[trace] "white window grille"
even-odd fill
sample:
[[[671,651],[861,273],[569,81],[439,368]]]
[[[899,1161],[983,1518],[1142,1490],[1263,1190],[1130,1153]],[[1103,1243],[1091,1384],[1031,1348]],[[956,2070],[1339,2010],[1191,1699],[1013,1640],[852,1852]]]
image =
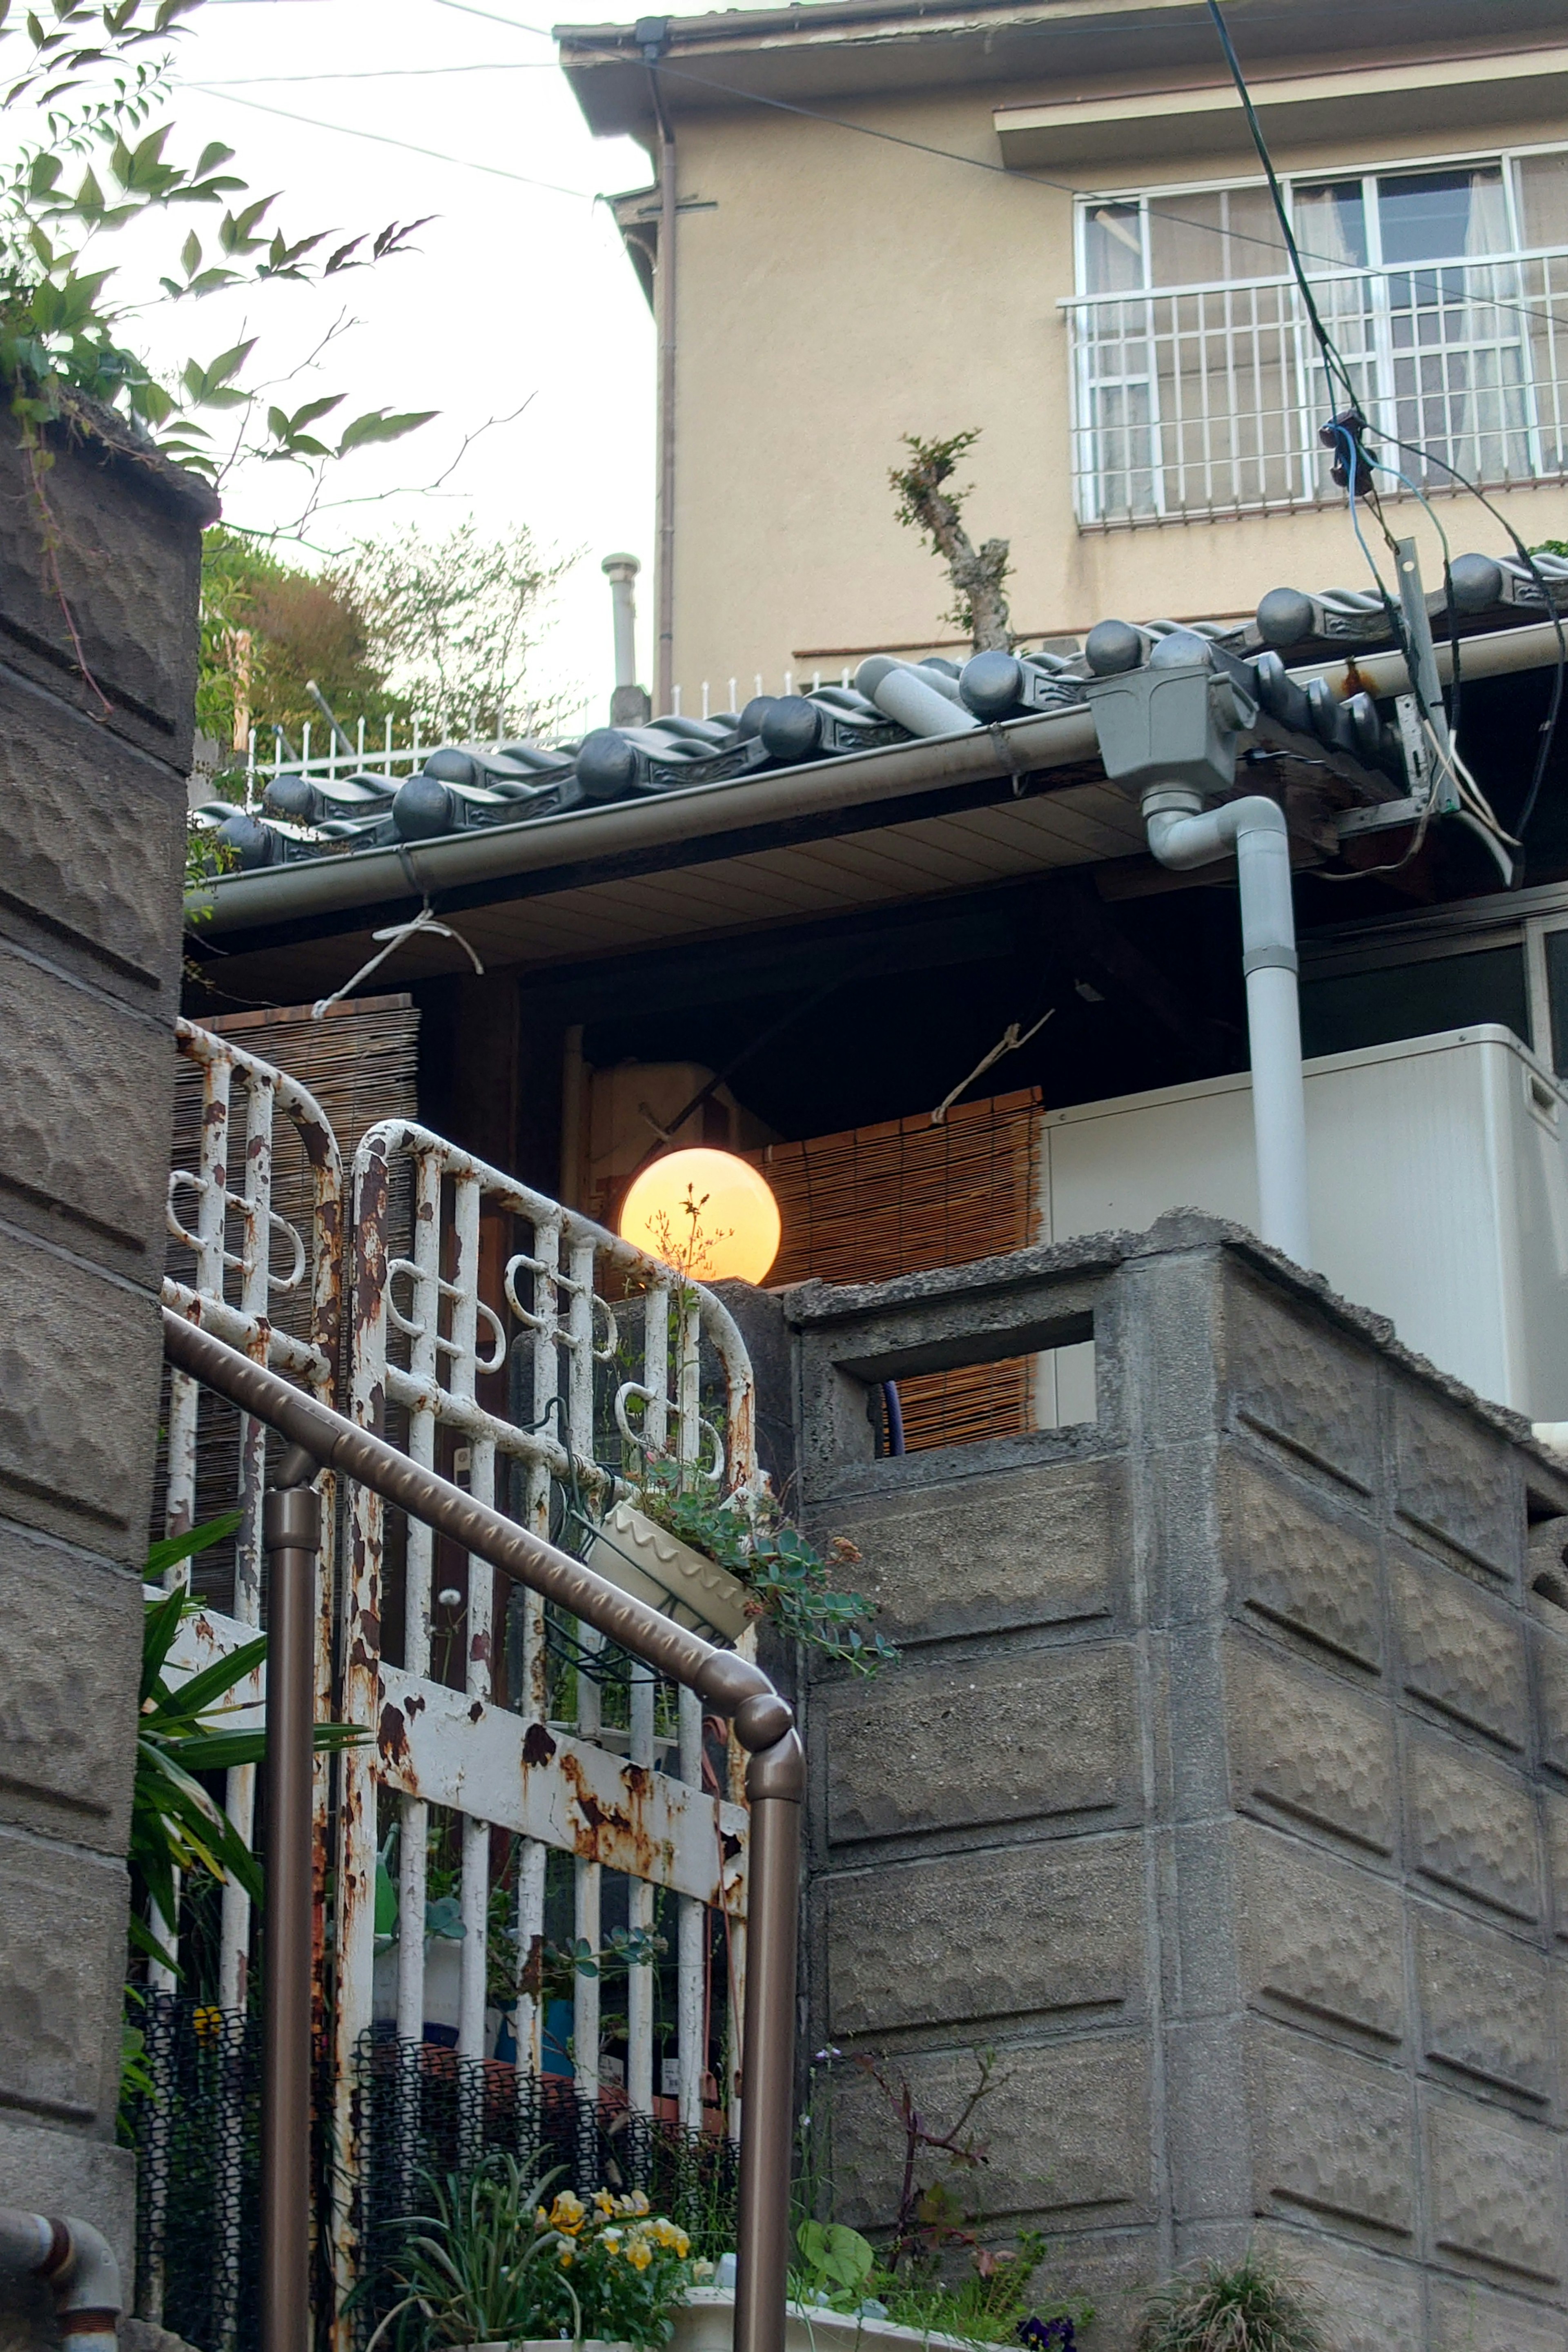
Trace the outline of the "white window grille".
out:
[[[1340,499],[1318,428],[1336,407],[1266,187],[1245,184],[1083,201],[1079,209],[1079,294],[1064,304],[1072,341],[1075,501],[1080,524],[1103,527],[1308,507]],[[1298,179],[1286,184],[1294,233],[1320,311],[1389,461],[1425,492],[1452,487],[1451,469],[1492,485],[1568,478],[1568,150],[1545,150],[1438,165]]]

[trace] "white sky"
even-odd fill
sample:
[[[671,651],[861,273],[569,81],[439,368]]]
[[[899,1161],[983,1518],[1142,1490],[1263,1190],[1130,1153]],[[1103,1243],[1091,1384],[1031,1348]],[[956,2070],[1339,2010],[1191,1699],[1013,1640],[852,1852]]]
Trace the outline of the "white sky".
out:
[[[294,236],[322,227],[344,235],[431,213],[415,253],[311,291],[277,287],[155,310],[127,338],[162,364],[210,359],[247,331],[263,334],[249,372],[258,379],[293,367],[345,308],[356,324],[278,398],[289,410],[329,391],[348,396],[323,431],[368,407],[440,410],[438,421],[400,443],[355,454],[337,467],[329,498],[368,501],[322,511],[310,535],[324,550],[411,521],[445,530],[472,513],[485,530],[525,521],[546,546],[585,552],[563,589],[535,685],[574,685],[587,693],[591,723],[603,723],[612,680],[608,593],[599,559],[623,547],[641,557],[640,676],[650,674],[654,367],[652,320],[607,209],[593,196],[647,183],[647,157],[632,142],[592,140],[546,39],[434,0],[207,0],[175,48],[179,79],[169,160],[193,162],[201,142],[222,138],[255,195],[282,192],[268,219]],[[302,483],[292,468],[271,465],[230,478],[225,509],[236,522],[268,527],[299,514]],[[193,225],[211,247],[216,207],[178,211],[157,231],[163,268]],[[526,404],[522,415],[484,435],[437,493],[423,490],[452,462],[465,433]],[[495,15],[549,24],[545,7],[496,0]],[[358,131],[436,152],[445,162],[352,134]]]

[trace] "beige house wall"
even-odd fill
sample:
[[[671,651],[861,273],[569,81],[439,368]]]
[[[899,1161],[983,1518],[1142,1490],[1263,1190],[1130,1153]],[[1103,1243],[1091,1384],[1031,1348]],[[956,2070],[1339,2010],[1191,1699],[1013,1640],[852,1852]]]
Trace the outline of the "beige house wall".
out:
[[[1072,195],[1002,170],[971,170],[893,142],[910,139],[997,164],[992,110],[1025,94],[1001,88],[826,106],[889,136],[885,141],[766,109],[680,116],[675,673],[689,712],[708,680],[713,709],[754,691],[837,671],[876,647],[954,648],[944,572],[895,518],[887,477],[905,432],[941,436],[978,425],[984,436],[968,467],[972,530],[1012,540],[1014,625],[1028,636],[1079,632],[1103,615],[1195,617],[1248,611],[1271,585],[1363,584],[1368,575],[1342,509],[1080,532],[1073,515],[1068,421],[1068,335],[1058,299],[1074,291]],[[1281,171],[1366,168],[1568,138],[1560,112],[1479,130],[1280,148]],[[1060,172],[1088,192],[1246,177],[1248,158],[1231,146],[1225,153],[1141,167],[1134,153]],[[1500,501],[1527,542],[1568,535],[1568,489],[1553,486],[1507,493]],[[1500,528],[1468,498],[1438,503],[1456,550],[1502,545]],[[1401,530],[1412,518],[1437,563],[1436,535],[1408,500],[1393,509]]]

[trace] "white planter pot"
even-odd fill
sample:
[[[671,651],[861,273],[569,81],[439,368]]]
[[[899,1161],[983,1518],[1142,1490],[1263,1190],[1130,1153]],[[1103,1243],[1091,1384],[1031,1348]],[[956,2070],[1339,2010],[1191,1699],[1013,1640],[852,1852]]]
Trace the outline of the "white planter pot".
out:
[[[973,2347],[960,2338],[904,2328],[890,2323],[792,2303],[786,2313],[785,2352],[902,2352],[902,2347],[933,2347],[935,2352],[973,2352]],[[685,2304],[674,2313],[674,2334],[668,2352],[732,2352],[734,2297],[733,2289],[693,2288]]]
[[[585,1564],[618,1590],[644,1601],[684,1627],[734,1641],[748,1623],[746,1588],[725,1570],[651,1522],[635,1507],[622,1500],[612,1507],[586,1556]]]

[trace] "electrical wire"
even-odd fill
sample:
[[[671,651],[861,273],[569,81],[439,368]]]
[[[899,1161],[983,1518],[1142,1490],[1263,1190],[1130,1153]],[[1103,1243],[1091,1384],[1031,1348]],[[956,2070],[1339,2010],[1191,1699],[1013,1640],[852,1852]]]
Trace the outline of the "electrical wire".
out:
[[[1044,187],[1079,199],[1088,193],[1079,186],[1040,173],[1020,169],[847,119],[819,109],[747,89],[671,64],[663,57],[651,62],[654,73],[735,99],[740,103],[790,114],[986,173],[1007,182]],[[1212,221],[1201,220],[1151,201],[1150,217],[1273,253],[1291,253],[1292,247],[1284,241],[1231,226],[1217,232]],[[550,29],[474,5],[472,0],[434,0],[434,4],[536,37],[555,40]],[[1568,316],[1489,294],[1488,306],[1539,323],[1558,325],[1568,332]],[[637,64],[623,49],[575,52],[572,62],[586,64]],[[1401,266],[1400,276],[1439,290],[1443,264],[1427,268],[1413,264]],[[1323,254],[1296,245],[1297,255],[1347,275],[1342,257]]]
[[[237,95],[234,90],[220,86],[192,83],[185,85],[226,102],[322,131],[364,140],[539,190],[563,194],[593,205],[602,201],[601,191],[587,192],[521,174],[475,159],[454,156],[384,134],[338,122],[325,121]]]
[[[1392,446],[1439,467],[1463,489],[1474,496],[1507,533],[1518,555],[1542,595],[1553,628],[1557,648],[1552,691],[1540,733],[1536,761],[1531,784],[1516,824],[1521,838],[1533,814],[1544,779],[1559,721],[1568,677],[1568,642],[1554,593],[1516,530],[1483,490],[1445,458],[1421,446],[1407,444],[1394,435],[1382,432],[1381,437]]]

